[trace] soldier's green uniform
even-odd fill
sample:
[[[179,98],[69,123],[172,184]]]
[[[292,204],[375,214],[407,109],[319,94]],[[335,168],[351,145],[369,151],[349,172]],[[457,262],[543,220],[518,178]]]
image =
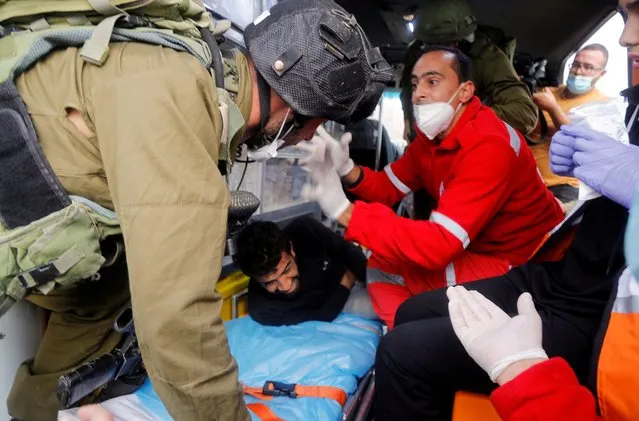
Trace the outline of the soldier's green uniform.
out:
[[[220,161],[228,165],[243,137],[255,98],[266,104],[259,109],[261,123],[251,122],[256,131],[270,121],[268,104],[291,108],[299,127],[298,136],[311,135],[322,118],[346,122],[370,115],[393,73],[378,49],[372,47],[354,18],[331,0],[280,2],[246,28],[244,36],[255,69],[253,73],[246,55],[233,50],[221,56],[210,31],[222,33],[199,0],[92,0],[32,1],[28,8],[23,0],[0,0],[0,121],[5,122],[0,153],[0,317],[13,302],[25,298],[52,312],[37,356],[19,367],[7,404],[11,416],[23,421],[49,421],[57,418],[56,383],[60,375],[91,359],[112,350],[119,339],[112,329],[114,318],[130,297],[140,347],[152,384],[173,418],[178,421],[242,421],[250,419],[220,316],[222,300],[215,290],[224,252],[230,195],[220,171]],[[126,257],[107,267],[99,241],[116,229],[124,238]],[[217,88],[212,73],[223,76],[225,89]],[[270,101],[271,90],[279,95],[279,101]]]
[[[477,25],[474,17],[465,0],[434,0],[428,2],[419,10],[416,23],[416,40],[409,46],[405,60],[405,67],[400,84],[402,89],[401,97],[405,120],[408,120],[412,132],[414,120],[411,99],[412,94],[411,83],[412,68],[421,55],[421,49],[424,44],[447,44],[454,43],[472,59],[472,79],[476,86],[478,95],[483,103],[491,107],[499,117],[524,134],[531,132],[536,126],[538,118],[538,111],[532,100],[531,94],[525,84],[519,79],[512,65],[512,60],[493,40],[489,29]],[[470,37],[472,42],[467,41]]]
[[[249,420],[237,378],[237,367],[229,351],[220,314],[222,299],[214,290],[224,248],[229,192],[218,169],[218,151],[222,128],[216,89],[206,68],[191,55],[158,46],[135,43],[112,43],[109,58],[101,68],[84,62],[75,47],[52,53],[19,77],[16,83],[30,114],[44,152],[66,191],[116,210],[126,241],[128,272],[125,263],[103,270],[100,282],[46,295],[31,295],[29,300],[53,312],[36,358],[20,367],[8,400],[9,414],[23,421],[55,420],[58,406],[54,387],[59,376],[89,359],[111,351],[119,340],[111,328],[117,312],[127,301],[130,289],[136,324],[146,367],[157,391],[175,420]],[[251,87],[246,59],[242,55],[238,61],[240,80],[233,85],[238,91],[236,102],[247,120],[250,112]],[[93,135],[85,136],[66,118],[69,110],[79,110]]]

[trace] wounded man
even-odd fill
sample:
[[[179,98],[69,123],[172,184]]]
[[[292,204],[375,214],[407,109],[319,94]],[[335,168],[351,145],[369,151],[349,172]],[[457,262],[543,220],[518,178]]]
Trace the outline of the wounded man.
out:
[[[376,318],[364,284],[367,260],[360,247],[348,242],[316,220],[308,217],[300,217],[281,229],[274,222],[260,221],[253,222],[244,228],[237,238],[237,253],[234,258],[241,270],[250,278],[248,294],[248,314],[257,322],[264,325],[292,325],[308,321],[333,321],[342,311],[368,318]]]

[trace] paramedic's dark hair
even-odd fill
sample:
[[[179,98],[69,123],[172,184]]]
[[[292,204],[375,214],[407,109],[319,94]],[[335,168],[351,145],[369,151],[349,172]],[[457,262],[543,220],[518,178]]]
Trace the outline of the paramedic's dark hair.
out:
[[[281,251],[291,252],[291,248],[290,241],[282,231],[275,223],[268,221],[256,221],[249,224],[244,228],[240,232],[237,239],[237,254],[233,257],[235,262],[243,273],[252,278],[260,278],[274,271],[281,259]]]
[[[604,63],[603,67],[605,68],[608,62],[609,57],[609,53],[607,48],[603,45],[598,43],[592,43],[594,44],[590,44],[583,47],[578,51],[589,50],[597,51],[601,52],[604,57]]]
[[[452,66],[458,77],[460,83],[462,83],[471,80],[472,72],[472,63],[469,57],[465,55],[462,51],[456,48],[440,45],[425,45],[422,48],[422,55],[432,52],[439,52],[437,51],[447,52],[453,55],[455,59]]]

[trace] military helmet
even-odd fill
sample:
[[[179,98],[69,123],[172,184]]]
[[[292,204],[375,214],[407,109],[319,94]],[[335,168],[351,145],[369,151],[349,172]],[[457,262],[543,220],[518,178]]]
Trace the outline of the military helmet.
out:
[[[279,2],[246,27],[244,37],[250,55],[258,72],[275,92],[298,114],[309,117],[321,117],[345,124],[363,119],[372,113],[382,94],[386,83],[392,80],[392,69],[382,56],[379,48],[373,48],[354,16],[331,0],[285,0]]]
[[[428,0],[418,9],[416,19],[416,38],[428,44],[437,44],[463,40],[472,34],[477,29],[477,22],[466,0]]]

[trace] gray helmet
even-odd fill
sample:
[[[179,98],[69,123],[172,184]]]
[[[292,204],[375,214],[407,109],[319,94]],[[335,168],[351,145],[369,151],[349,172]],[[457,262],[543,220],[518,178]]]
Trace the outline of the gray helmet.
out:
[[[428,44],[437,44],[455,41],[460,41],[472,34],[477,29],[477,23],[468,3],[464,0],[430,0],[420,7],[417,13],[416,32],[416,38]]]
[[[392,69],[383,58],[379,48],[373,48],[355,18],[332,0],[285,0],[279,2],[246,27],[244,37],[250,55],[259,73],[273,90],[299,115],[310,117],[322,117],[345,124],[363,119],[372,113],[383,91],[385,82],[392,80]]]

